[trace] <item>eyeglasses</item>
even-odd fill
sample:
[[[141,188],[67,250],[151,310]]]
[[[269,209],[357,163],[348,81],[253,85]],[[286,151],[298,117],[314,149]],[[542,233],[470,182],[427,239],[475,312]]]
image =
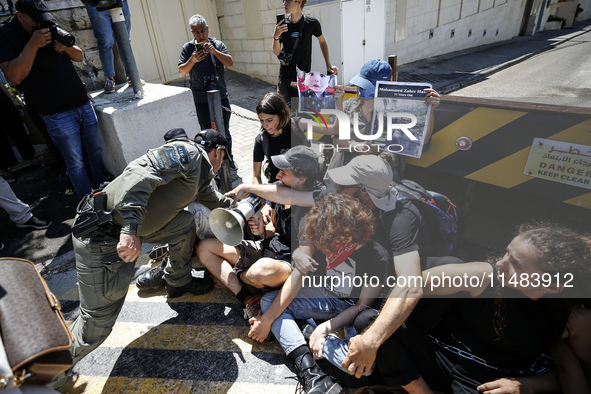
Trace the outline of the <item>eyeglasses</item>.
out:
[[[291,2],[298,3],[302,1],[300,0],[283,0],[283,3],[286,4],[290,4]]]
[[[208,29],[207,27],[203,29],[198,31],[192,30],[191,31],[192,34],[197,35],[205,33],[209,30]]]

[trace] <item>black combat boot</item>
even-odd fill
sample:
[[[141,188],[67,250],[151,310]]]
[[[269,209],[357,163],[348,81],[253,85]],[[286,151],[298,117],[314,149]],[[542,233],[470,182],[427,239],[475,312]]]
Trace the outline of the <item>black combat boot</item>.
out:
[[[339,394],[343,390],[340,384],[324,373],[316,363],[313,358],[310,352],[306,352],[295,359],[295,366],[299,382],[304,388],[304,392],[307,394]]]
[[[168,257],[165,257],[159,265],[155,267],[150,269],[146,272],[139,276],[136,281],[136,285],[138,289],[153,289],[159,287],[165,283],[164,276],[164,272],[166,265],[168,261]]]

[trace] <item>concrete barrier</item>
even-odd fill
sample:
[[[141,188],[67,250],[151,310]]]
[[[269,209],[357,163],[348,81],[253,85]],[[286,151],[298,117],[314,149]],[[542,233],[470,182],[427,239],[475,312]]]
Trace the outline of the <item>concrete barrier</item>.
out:
[[[144,98],[137,100],[132,99],[134,93],[132,87],[125,84],[120,86],[115,93],[107,94],[99,90],[91,94],[95,101],[95,109],[99,123],[99,132],[103,147],[103,160],[105,168],[115,176],[119,175],[129,162],[144,154],[149,149],[161,146],[164,142],[163,136],[168,129],[180,127],[185,129],[189,137],[193,138],[200,130],[192,95],[190,89],[157,84],[144,84]]]

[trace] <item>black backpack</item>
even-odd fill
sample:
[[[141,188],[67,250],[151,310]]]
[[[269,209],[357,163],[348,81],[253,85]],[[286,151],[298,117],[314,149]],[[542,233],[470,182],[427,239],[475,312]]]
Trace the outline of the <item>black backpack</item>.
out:
[[[457,245],[458,237],[457,214],[455,205],[445,195],[435,192],[426,190],[416,182],[409,180],[403,180],[395,186],[398,192],[397,201],[408,199],[414,201],[421,214],[428,224],[432,236],[434,257],[445,256],[452,255]]]

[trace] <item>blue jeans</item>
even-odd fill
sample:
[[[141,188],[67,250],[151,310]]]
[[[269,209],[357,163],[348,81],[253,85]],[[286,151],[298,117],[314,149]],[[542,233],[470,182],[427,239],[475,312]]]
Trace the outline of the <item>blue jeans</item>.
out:
[[[114,57],[112,49],[114,42],[114,33],[111,20],[110,11],[99,11],[94,7],[86,7],[89,16],[95,37],[98,42],[99,55],[105,77],[108,78],[115,76],[114,61]],[[123,13],[125,20],[126,29],[129,37],[131,27],[130,12],[127,0],[123,0]],[[125,69],[126,75],[130,75],[128,71],[121,48],[121,43],[117,40],[120,53]]]
[[[65,161],[68,175],[77,194],[81,198],[92,192],[92,188],[105,181],[102,163],[102,146],[98,134],[98,125],[97,118],[92,106],[89,102],[79,107],[52,115],[42,116],[47,126],[48,132],[53,142],[59,149]]]
[[[295,349],[306,344],[305,338],[294,319],[313,319],[318,322],[326,321],[336,316],[353,305],[356,300],[350,301],[341,300],[337,298],[328,298],[321,288],[302,288],[297,296],[279,317],[272,323],[271,330],[280,343],[286,354],[290,354]],[[348,372],[340,367],[348,351],[348,343],[350,338],[357,334],[352,326],[347,326],[345,330],[347,339],[343,340],[333,335],[327,335],[323,350],[323,357],[330,362],[345,372]],[[268,309],[278,293],[278,290],[267,294],[260,301],[262,312]]]
[[[209,111],[209,106],[207,102],[203,103],[199,103],[195,102],[196,111],[201,130],[207,129],[211,129],[211,121]],[[227,154],[230,161],[234,162],[232,151],[232,139],[230,134],[229,125],[231,113],[228,111],[222,109],[224,119],[225,129],[225,136],[228,143],[228,147]],[[231,109],[228,97],[221,99],[221,104],[225,107]]]

